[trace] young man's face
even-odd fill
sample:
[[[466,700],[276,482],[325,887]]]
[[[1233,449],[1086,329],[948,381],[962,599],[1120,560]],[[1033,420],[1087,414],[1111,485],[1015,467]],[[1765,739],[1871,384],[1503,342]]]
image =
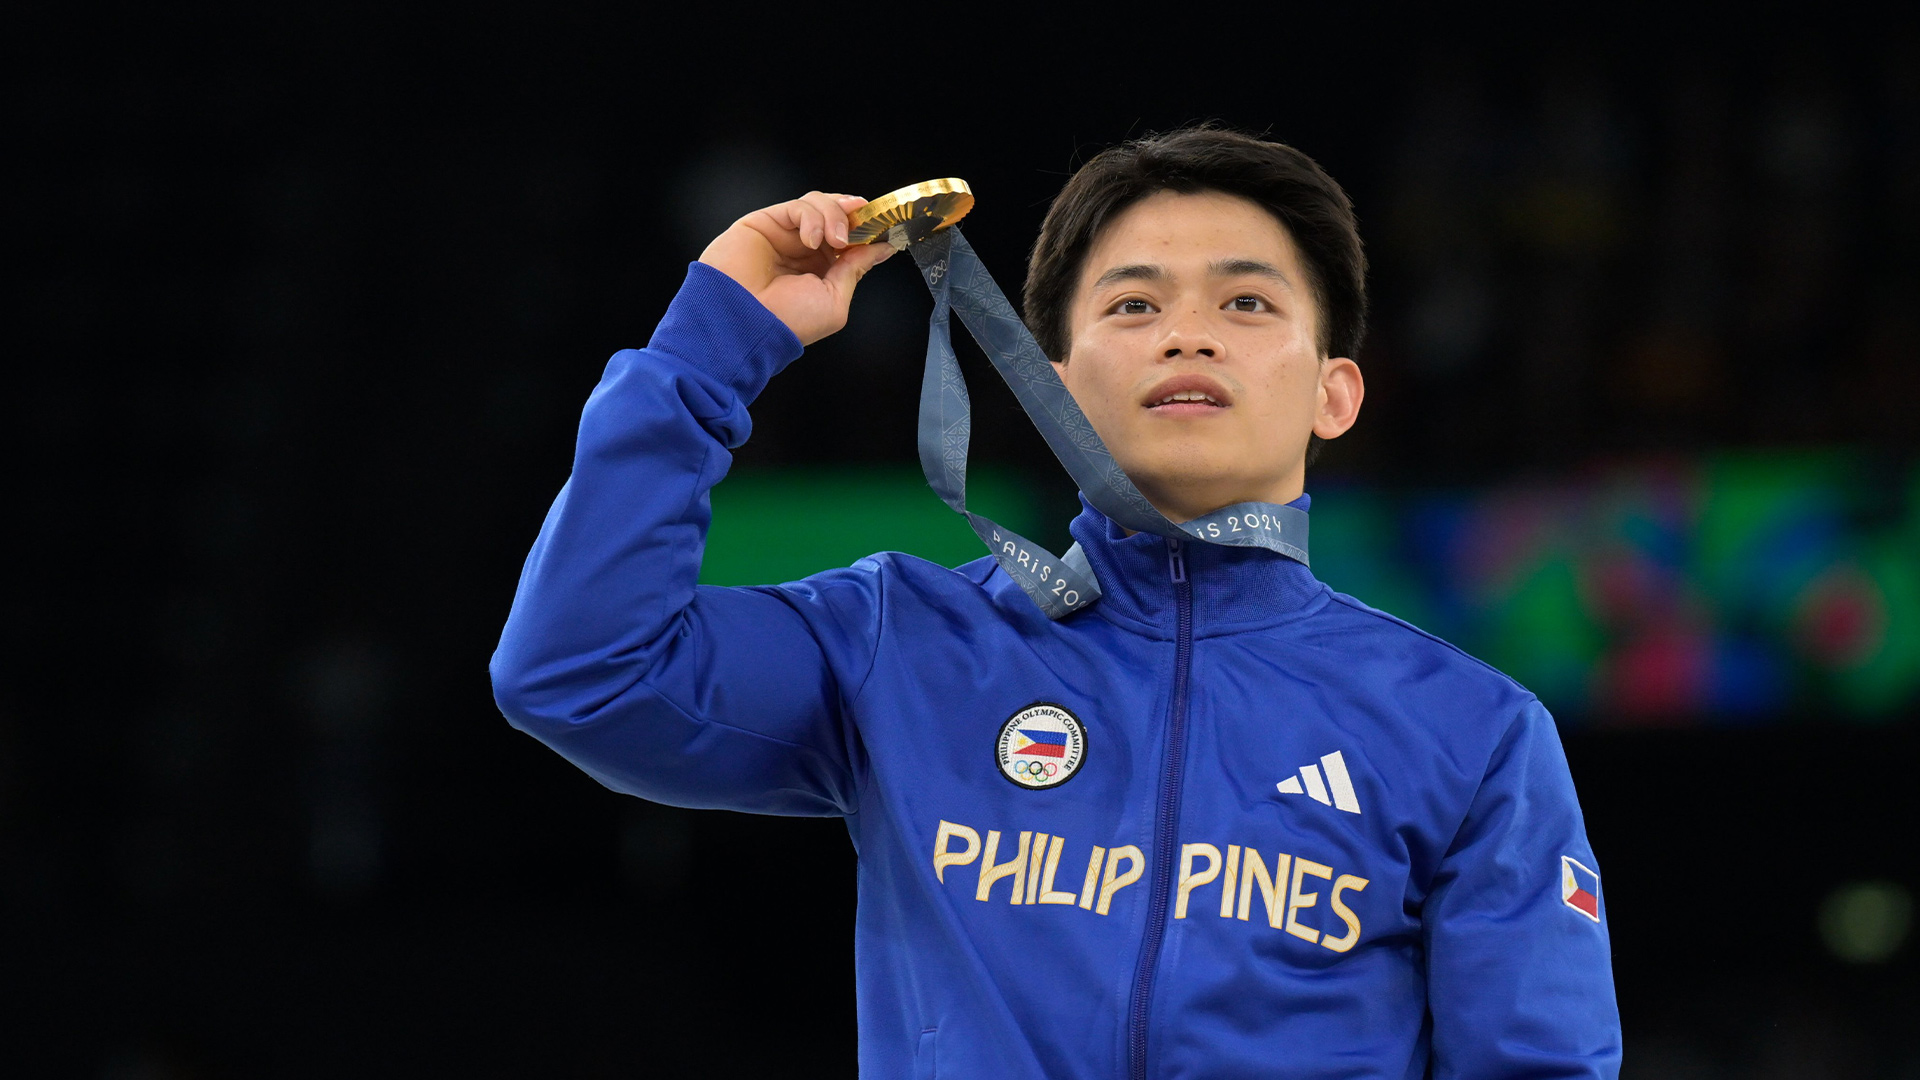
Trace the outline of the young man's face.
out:
[[[1353,424],[1363,394],[1359,370],[1350,358],[1321,359],[1317,345],[1318,317],[1306,275],[1290,236],[1271,214],[1250,200],[1228,194],[1160,192],[1133,205],[1102,229],[1087,255],[1069,311],[1070,351],[1056,369],[1123,469],[1152,503],[1175,522],[1187,520],[1242,500],[1285,503],[1302,493],[1309,432],[1333,439]]]

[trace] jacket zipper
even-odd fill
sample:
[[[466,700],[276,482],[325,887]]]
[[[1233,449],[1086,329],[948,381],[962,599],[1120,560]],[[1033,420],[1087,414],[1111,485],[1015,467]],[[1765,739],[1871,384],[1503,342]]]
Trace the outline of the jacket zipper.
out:
[[[1155,860],[1146,933],[1137,965],[1129,1017],[1129,1077],[1133,1080],[1145,1080],[1148,1010],[1157,962],[1165,931],[1178,828],[1179,796],[1183,771],[1192,639],[1192,597],[1181,539],[1168,539],[1170,578],[1174,588],[1177,614],[1176,662],[1167,741],[1156,817]]]

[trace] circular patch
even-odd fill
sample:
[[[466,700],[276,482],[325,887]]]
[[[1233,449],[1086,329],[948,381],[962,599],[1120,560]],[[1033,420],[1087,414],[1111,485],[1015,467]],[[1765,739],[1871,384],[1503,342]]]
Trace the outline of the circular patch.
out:
[[[1086,757],[1086,736],[1083,724],[1065,707],[1051,703],[1036,703],[1017,712],[1004,723],[996,742],[997,762],[1002,775],[1018,786],[1031,789],[1050,788],[1063,783],[1077,773]]]

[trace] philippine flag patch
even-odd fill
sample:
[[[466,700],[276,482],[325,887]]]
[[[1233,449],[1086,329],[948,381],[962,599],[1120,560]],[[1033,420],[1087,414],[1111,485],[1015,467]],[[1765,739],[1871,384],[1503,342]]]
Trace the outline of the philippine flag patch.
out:
[[[1018,711],[1003,724],[995,742],[997,762],[1003,776],[1024,789],[1042,789],[1055,787],[1071,778],[1085,761],[1087,744],[1086,731],[1080,720],[1065,707],[1054,703],[1039,702]]]
[[[1585,915],[1596,922],[1600,922],[1599,907],[1599,879],[1598,874],[1569,856],[1562,856],[1561,887],[1562,899],[1567,906]]]

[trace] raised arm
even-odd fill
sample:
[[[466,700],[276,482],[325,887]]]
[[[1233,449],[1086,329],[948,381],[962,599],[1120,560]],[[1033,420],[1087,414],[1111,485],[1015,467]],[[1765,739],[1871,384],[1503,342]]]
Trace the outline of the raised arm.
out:
[[[1494,750],[1478,793],[1435,882],[1424,908],[1435,1080],[1615,1078],[1620,1069],[1621,1033],[1614,992],[1604,896],[1561,744],[1551,715],[1531,700]]]
[[[863,200],[817,193],[748,214],[714,241],[694,266],[647,348],[616,353],[583,411],[571,477],[558,495],[529,554],[491,669],[496,701],[511,723],[540,739],[610,787],[665,803],[787,814],[833,814],[851,811],[858,746],[843,714],[877,633],[879,582],[861,566],[779,588],[721,589],[695,586],[710,516],[708,494],[751,429],[746,407],[771,378],[812,342],[843,327],[858,278],[892,252],[884,245],[846,247],[847,213]]]

